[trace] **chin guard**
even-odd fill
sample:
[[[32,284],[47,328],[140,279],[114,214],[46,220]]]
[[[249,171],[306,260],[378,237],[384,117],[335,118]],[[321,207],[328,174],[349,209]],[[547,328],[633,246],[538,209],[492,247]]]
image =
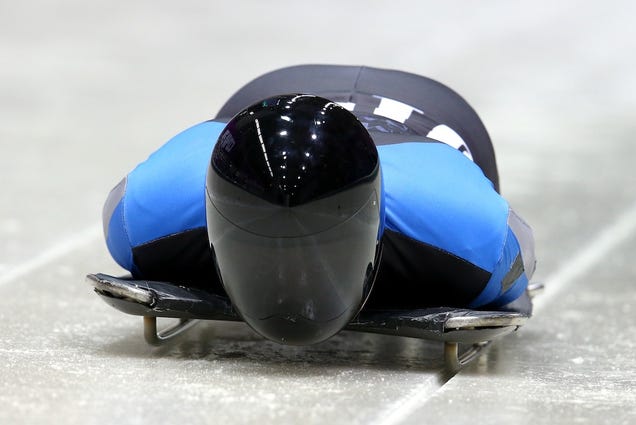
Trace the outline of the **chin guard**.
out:
[[[351,331],[375,333],[439,341],[444,343],[444,354],[447,367],[452,370],[457,370],[477,357],[481,350],[493,340],[515,331],[532,316],[532,297],[544,287],[540,284],[532,284],[524,294],[514,302],[491,311],[487,311],[445,307],[428,308],[411,310],[369,310],[364,308],[344,329]],[[160,345],[184,332],[200,320],[243,321],[228,298],[207,292],[201,289],[189,288],[166,282],[119,278],[100,273],[87,275],[87,279],[93,286],[95,291],[109,305],[127,314],[144,316],[144,337],[150,345]],[[156,317],[178,318],[179,322],[168,329],[157,331]],[[468,344],[469,348],[460,353],[459,344]]]

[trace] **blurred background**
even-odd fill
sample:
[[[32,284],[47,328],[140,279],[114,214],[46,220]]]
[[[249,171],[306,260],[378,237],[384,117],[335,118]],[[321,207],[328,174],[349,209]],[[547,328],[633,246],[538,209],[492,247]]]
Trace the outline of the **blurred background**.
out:
[[[64,422],[104,423],[119,419],[142,424],[149,417],[207,422],[216,418],[248,423],[255,420],[373,423],[474,421],[475,415],[485,415],[484,422],[630,423],[636,417],[633,358],[636,266],[630,260],[636,246],[636,177],[633,171],[636,98],[636,40],[633,2],[517,1],[462,2],[382,1],[145,1],[121,2],[67,0],[0,2],[0,177],[4,187],[0,202],[0,317],[6,324],[0,341],[0,423],[41,423],[57,411],[66,414]],[[225,343],[192,350],[209,328],[189,339],[191,344],[158,353],[142,344],[138,320],[109,310],[82,281],[86,272],[121,272],[109,258],[100,233],[100,211],[108,191],[137,164],[177,132],[212,117],[231,94],[253,78],[277,68],[302,63],[356,64],[404,70],[434,78],[456,90],[478,111],[495,145],[504,195],[535,230],[539,262],[536,277],[548,286],[536,318],[516,334],[496,345],[477,364],[453,377],[441,372],[433,350],[405,338],[398,343],[382,337],[342,337],[322,348],[307,350],[271,347],[242,328],[225,328]],[[299,357],[304,359],[290,372],[284,365]],[[147,382],[127,383],[141,374]],[[428,361],[417,354],[432,351]]]

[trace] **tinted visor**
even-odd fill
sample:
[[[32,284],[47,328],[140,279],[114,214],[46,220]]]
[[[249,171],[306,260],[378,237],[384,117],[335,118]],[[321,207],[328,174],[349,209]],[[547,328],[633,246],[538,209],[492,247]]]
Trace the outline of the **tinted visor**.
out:
[[[223,284],[233,303],[248,324],[260,334],[279,343],[292,344],[311,344],[325,340],[343,328],[358,312],[371,288],[377,267],[378,230],[380,225],[379,172],[375,179],[329,197],[294,207],[275,205],[244,193],[232,194],[236,187],[222,179],[208,178],[207,207],[208,230]]]

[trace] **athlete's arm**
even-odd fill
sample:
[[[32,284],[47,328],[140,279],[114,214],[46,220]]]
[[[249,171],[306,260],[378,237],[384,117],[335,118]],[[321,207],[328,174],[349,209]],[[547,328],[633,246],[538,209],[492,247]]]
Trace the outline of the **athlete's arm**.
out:
[[[506,200],[498,194],[478,166],[454,148],[441,143],[414,142],[379,146],[385,188],[386,214],[385,245],[384,250],[386,271],[380,270],[379,285],[390,286],[396,291],[404,291],[411,300],[419,298],[425,306],[442,304],[474,308],[502,305],[514,300],[522,294],[534,269],[534,245],[530,228],[511,210]]]
[[[215,275],[207,240],[204,190],[207,165],[218,136],[225,123],[208,121],[188,129],[174,137],[128,174],[111,192],[105,204],[103,212],[104,231],[108,248],[115,261],[137,278],[183,281],[203,281]]]

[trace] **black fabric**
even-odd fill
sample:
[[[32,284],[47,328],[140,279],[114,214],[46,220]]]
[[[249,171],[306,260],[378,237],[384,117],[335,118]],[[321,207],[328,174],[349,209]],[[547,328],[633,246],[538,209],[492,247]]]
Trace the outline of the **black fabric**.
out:
[[[445,251],[390,230],[385,230],[383,238],[383,253],[377,277],[365,309],[411,309],[443,306],[452,307],[463,307],[480,293],[490,278],[490,273],[471,264]],[[218,276],[209,244],[205,227],[192,230],[172,235],[139,246],[133,249],[133,257],[139,273],[134,277],[142,279],[167,281],[177,284],[200,288],[222,296],[227,296]]]
[[[319,95],[335,101],[361,101],[362,110],[354,109],[354,114],[361,116],[373,111],[373,102],[368,96],[380,96],[399,101],[421,110],[423,114],[414,114],[404,123],[424,137],[434,123],[447,125],[457,132],[469,148],[476,163],[499,191],[499,182],[494,150],[488,134],[483,124],[474,110],[461,96],[443,84],[428,78],[406,72],[359,66],[317,65],[300,65],[277,70],[264,75],[247,84],[228,100],[216,117],[223,118],[231,117],[248,106],[265,98],[286,93],[307,93]]]
[[[133,259],[138,271],[135,277],[150,280],[168,281],[173,283],[202,288],[217,294],[226,296],[219,279],[208,240],[206,227],[201,227],[161,238],[133,248]]]
[[[390,230],[385,230],[383,238],[383,254],[377,278],[365,309],[409,309],[442,306],[455,307],[464,307],[478,295],[486,285],[492,274],[450,253]]]

